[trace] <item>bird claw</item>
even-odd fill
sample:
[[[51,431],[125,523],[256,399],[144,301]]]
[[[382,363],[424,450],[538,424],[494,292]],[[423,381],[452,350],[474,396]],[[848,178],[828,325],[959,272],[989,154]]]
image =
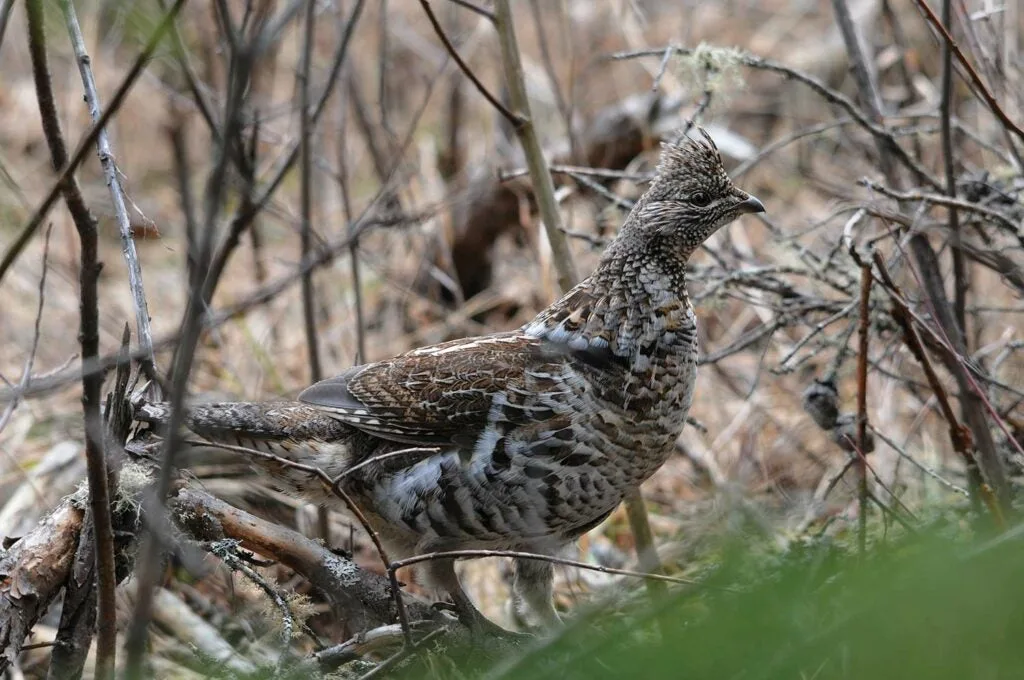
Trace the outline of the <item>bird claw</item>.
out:
[[[439,601],[431,605],[435,610],[449,615],[454,614],[460,623],[466,627],[474,641],[481,642],[491,639],[497,638],[509,641],[521,643],[537,639],[535,634],[510,631],[490,620],[475,608],[463,609],[453,603],[445,601]]]

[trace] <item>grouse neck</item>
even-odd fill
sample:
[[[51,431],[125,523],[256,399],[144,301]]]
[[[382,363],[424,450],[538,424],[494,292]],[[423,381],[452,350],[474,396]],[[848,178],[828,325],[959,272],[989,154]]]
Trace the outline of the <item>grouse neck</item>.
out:
[[[598,266],[589,278],[592,286],[598,290],[621,292],[627,304],[643,306],[660,306],[669,304],[674,300],[689,302],[686,285],[686,258],[677,244],[668,242],[666,238],[655,235],[643,237],[630,233],[622,235],[609,245]]]

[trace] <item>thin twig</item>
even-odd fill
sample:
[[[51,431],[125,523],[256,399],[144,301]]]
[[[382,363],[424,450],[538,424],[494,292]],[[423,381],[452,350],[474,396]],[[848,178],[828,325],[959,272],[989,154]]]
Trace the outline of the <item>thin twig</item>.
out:
[[[941,89],[942,96],[940,104],[941,139],[947,196],[955,200],[957,195],[953,150],[953,134],[951,124],[951,114],[953,106],[953,80],[952,53],[950,41],[944,41],[942,47],[943,65]],[[951,252],[953,264],[954,290],[954,314],[965,345],[967,340],[966,316],[968,281],[963,250],[958,211],[955,207],[950,207],[948,211],[949,227],[954,247]],[[952,24],[952,0],[943,0],[942,13],[942,23],[948,30]]]
[[[307,0],[304,28],[304,43],[301,69],[299,74],[300,84],[300,124],[301,194],[301,255],[304,260],[308,257],[311,249],[313,228],[312,223],[312,206],[313,162],[312,136],[315,128],[311,119],[310,102],[310,75],[315,35],[315,0]],[[311,271],[302,275],[302,302],[307,352],[312,382],[320,381],[323,375],[317,338],[313,280]]]
[[[980,394],[976,397],[973,391],[972,378],[963,365],[955,361],[946,365],[956,378],[961,395],[961,408],[979,451],[979,464],[993,489],[1003,512],[1009,511],[1011,502],[1009,481],[982,407],[985,397]],[[966,356],[968,352],[946,296],[945,288],[936,253],[925,235],[917,231],[910,236],[909,245],[917,266],[917,275],[940,331],[959,354]],[[845,0],[832,0],[850,60],[854,63],[855,73],[873,73],[862,50],[862,43],[849,16],[850,11]],[[903,189],[902,178],[893,162],[894,158],[902,159],[905,153],[892,135],[887,133],[875,137],[881,167],[889,186],[898,191]],[[872,77],[858,77],[861,97],[868,109],[872,124],[885,130],[879,94],[871,88],[876,86]],[[946,191],[944,186],[927,176],[927,182],[940,193]],[[926,175],[915,172],[916,176],[924,182]]]
[[[50,222],[45,232],[38,295],[37,308],[33,326],[33,335],[30,350],[24,365],[22,375],[18,382],[18,388],[23,391],[28,387],[32,377],[32,371],[38,348],[41,331],[41,325],[45,302],[46,283],[49,266],[50,243],[53,226]],[[25,483],[31,488],[38,499],[41,507],[48,504],[46,497],[33,479],[13,455],[3,446],[0,450],[8,460],[11,469],[21,474]],[[0,434],[6,428],[19,404],[19,399],[17,395],[8,402],[0,416]]]
[[[562,92],[557,73],[552,57],[544,25],[540,0],[530,0],[530,8],[542,61],[555,100],[556,106],[561,116],[566,129],[567,138],[571,139],[573,133],[572,114],[572,108],[566,100]],[[546,3],[550,5],[555,3]]]
[[[349,187],[348,138],[346,131],[349,118],[347,114],[348,108],[344,94],[348,88],[338,89],[339,101],[338,107],[339,115],[337,140],[338,166],[336,178],[340,193],[341,201],[350,239],[349,251],[356,324],[356,335],[357,343],[356,364],[366,362],[366,336],[360,271],[358,235],[354,234],[355,227]]]
[[[248,456],[271,461],[275,464],[308,473],[317,477],[327,490],[340,498],[369,536],[383,564],[389,571],[388,575],[392,585],[392,595],[396,604],[400,621],[408,642],[412,641],[408,615],[394,571],[389,566],[393,564],[380,538],[379,534],[356,503],[338,482],[338,479],[332,478],[320,467],[304,464],[269,453],[246,447],[217,442],[183,439],[181,443],[196,446],[205,446],[243,453]]]
[[[894,304],[894,316],[902,329],[906,346],[922,366],[929,384],[938,402],[942,413],[947,423],[950,439],[954,449],[963,459],[972,483],[972,491],[980,496],[992,515],[994,521],[1001,527],[1004,523],[1004,514],[998,501],[991,488],[983,482],[979,483],[978,463],[971,451],[972,446],[970,431],[959,423],[948,397],[946,390],[929,359],[915,325],[913,315],[900,290],[893,280],[882,256],[877,251],[873,254],[874,264],[878,270],[883,289],[888,293]]]
[[[315,35],[316,0],[306,0],[302,62],[299,74],[300,84],[300,187],[301,221],[300,238],[302,259],[307,258],[311,249],[313,233],[312,218],[313,159],[312,138],[316,129],[311,120],[310,101],[310,77]],[[319,382],[323,376],[317,333],[313,271],[303,274],[301,285],[301,292],[304,327],[311,382]],[[329,512],[326,507],[316,507],[318,532],[327,545],[331,544]]]
[[[215,329],[257,307],[271,302],[302,278],[303,273],[321,268],[333,262],[340,253],[348,251],[353,239],[359,237],[373,227],[418,224],[431,218],[434,213],[430,211],[417,215],[362,217],[357,219],[346,237],[328,242],[312,253],[311,257],[301,262],[292,270],[251,293],[245,297],[203,317],[203,330]],[[119,365],[120,353],[113,353],[81,363],[71,370],[59,372],[45,379],[37,378],[23,390],[17,388],[0,391],[0,400],[41,395],[66,386],[85,375],[100,374]],[[154,346],[159,350],[175,347],[179,345],[183,336],[183,330],[179,329],[155,341]],[[128,355],[128,359],[135,360],[137,356],[133,353]]]
[[[930,477],[952,492],[968,498],[970,497],[970,493],[965,489],[951,482],[943,477],[934,470],[917,460],[896,443],[896,442],[869,423],[872,433],[889,446],[902,458],[908,461],[922,472]]]
[[[222,559],[230,569],[239,571],[251,582],[261,589],[271,600],[282,614],[281,631],[281,649],[275,666],[274,677],[280,676],[289,657],[288,653],[295,622],[294,616],[288,604],[279,592],[252,568],[246,564],[238,555],[237,550],[239,541],[235,539],[222,539],[209,546],[211,552]]]
[[[452,3],[469,10],[487,19],[493,23],[495,21],[495,17],[494,13],[485,8],[479,6],[466,0],[448,0]]]
[[[14,0],[3,0],[0,4],[0,47],[2,47],[5,34],[14,5]]]
[[[739,56],[740,63],[749,68],[777,73],[805,85],[828,102],[841,108],[852,117],[854,121],[878,140],[891,146],[891,152],[921,181],[936,190],[942,190],[942,184],[902,147],[896,143],[892,133],[879,123],[870,119],[850,98],[835,89],[831,88],[815,77],[801,71],[767,59],[744,53]],[[640,57],[663,56],[665,48],[646,49],[613,53],[608,57],[616,61]],[[675,51],[677,55],[688,56],[693,55],[694,49],[676,46]]]
[[[211,262],[202,300],[208,305],[212,299],[215,291],[232,253],[239,243],[242,235],[256,217],[267,205],[299,156],[301,140],[292,144],[278,163],[270,178],[263,186],[250,205],[243,206],[233,218],[227,235],[218,248]],[[324,111],[336,84],[339,80],[338,75],[345,62],[355,29],[365,4],[365,0],[357,0],[351,11],[343,34],[325,81],[326,85],[317,102],[310,117],[311,124],[315,125]]]
[[[141,362],[143,370],[152,378],[156,373],[151,326],[141,268],[117,168],[106,130],[100,127],[96,141],[99,156],[120,231],[122,250],[128,272],[129,285],[132,295],[136,319],[136,333],[143,358]],[[72,0],[61,0],[61,6],[74,50],[85,93],[85,99],[93,124],[98,123],[102,115],[102,109],[97,88],[90,64],[90,60]]]
[[[198,250],[196,221],[191,181],[192,169],[189,162],[188,149],[184,131],[185,125],[184,118],[179,111],[173,110],[167,132],[168,138],[171,146],[175,177],[178,188],[180,206],[184,222],[186,245],[186,279],[191,281],[197,276],[196,265],[192,258]]]
[[[1024,130],[1011,120],[975,69],[947,29],[948,22],[939,19],[925,0],[914,0],[915,3],[925,15],[927,20],[941,36],[962,66],[992,112],[1007,129],[1024,142]]]
[[[116,113],[139,77],[174,20],[187,0],[176,0],[149,37],[144,48],[125,76],[99,120],[90,127],[68,159],[67,163],[59,169],[59,174],[41,202],[0,260],[0,281],[4,277],[32,236],[43,222],[68,181],[92,147],[112,116]]]
[[[859,306],[858,348],[857,367],[857,421],[856,426],[857,446],[856,457],[858,474],[859,510],[858,544],[861,557],[866,554],[868,484],[867,479],[867,461],[864,452],[868,451],[867,440],[867,389],[870,316],[870,296],[872,279],[870,262],[861,262],[861,282]]]
[[[440,628],[426,634],[424,637],[410,644],[408,642],[397,652],[383,661],[371,670],[363,675],[359,676],[358,680],[373,680],[373,678],[381,677],[385,673],[393,668],[414,653],[422,648],[428,643],[448,631],[444,628]]]
[[[161,516],[173,475],[175,458],[183,438],[181,429],[185,419],[184,403],[196,348],[203,327],[202,318],[204,310],[203,295],[207,287],[202,277],[209,269],[217,220],[224,196],[225,178],[231,153],[229,146],[241,129],[242,108],[247,94],[254,54],[240,44],[235,51],[230,71],[221,142],[215,146],[215,161],[207,180],[204,202],[204,224],[196,257],[197,275],[191,280],[188,302],[181,325],[181,341],[177,347],[171,375],[169,434],[163,452],[162,466],[146,511],[150,517]],[[126,643],[125,677],[134,680],[142,677],[148,627],[152,617],[153,597],[159,576],[163,550],[157,533],[150,529],[142,540],[137,568],[138,592]]]
[[[652,82],[651,89],[652,92],[656,92],[665,73],[671,57],[675,51],[675,45],[670,43],[664,50],[664,54],[659,65]]]
[[[429,20],[435,32],[452,58],[463,72],[470,80],[474,86],[501,115],[517,130],[525,122],[522,114],[511,111],[494,96],[483,84],[461,57],[437,19],[428,0],[419,0],[421,5]],[[497,24],[500,19],[496,16],[491,19]]]
[[[454,559],[500,557],[535,560],[549,562],[553,564],[578,568],[602,573],[670,583],[693,585],[700,585],[699,581],[657,573],[644,572],[610,567],[542,554],[509,550],[463,550],[441,551],[413,556],[392,562],[391,567],[395,569],[423,562],[445,559]]]
[[[1011,234],[1024,236],[1024,232],[1014,220],[1000,212],[984,206],[951,196],[918,191],[899,191],[869,179],[865,178],[859,182],[872,190],[899,201],[921,201],[935,204],[953,210],[960,210],[977,214],[1001,223]]]

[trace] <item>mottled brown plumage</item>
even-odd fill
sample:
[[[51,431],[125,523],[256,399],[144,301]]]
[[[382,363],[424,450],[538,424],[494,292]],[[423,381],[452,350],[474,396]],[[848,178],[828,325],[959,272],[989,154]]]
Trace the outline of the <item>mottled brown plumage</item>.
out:
[[[684,286],[687,257],[713,232],[742,214],[763,211],[762,204],[730,183],[711,138],[702,132],[702,138],[663,145],[657,176],[629,214],[617,238],[608,247],[594,273],[520,329],[417,349],[389,360],[358,367],[308,388],[296,402],[261,404],[207,404],[192,408],[187,427],[209,440],[247,446],[323,469],[332,477],[383,454],[412,447],[412,451],[366,464],[346,479],[346,489],[397,554],[453,549],[496,548],[551,553],[597,524],[669,457],[693,398],[697,353],[695,317]],[[557,620],[551,602],[551,564],[519,559],[515,565],[515,600],[520,610],[546,623]],[[255,459],[276,481],[319,502],[336,503],[309,474]],[[479,616],[458,584],[451,562],[432,562],[431,574],[467,616]],[[162,423],[167,415],[160,404],[142,406],[139,419]]]

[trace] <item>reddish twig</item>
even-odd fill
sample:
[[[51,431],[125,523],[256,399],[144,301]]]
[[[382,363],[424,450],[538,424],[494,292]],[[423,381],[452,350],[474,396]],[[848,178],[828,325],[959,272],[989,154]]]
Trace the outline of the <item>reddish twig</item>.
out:
[[[947,366],[956,378],[961,395],[962,412],[970,428],[978,449],[980,463],[1002,508],[1008,511],[1011,503],[1009,481],[981,406],[984,395],[974,396],[973,379],[968,370],[959,362],[952,362]],[[918,270],[919,279],[930,306],[930,310],[947,342],[951,343],[959,354],[967,355],[967,348],[947,298],[937,255],[924,233],[916,232],[909,236],[909,246]],[[874,78],[870,77],[872,66],[865,57],[860,39],[852,22],[846,0],[832,0],[849,57],[854,66],[855,73],[866,73],[868,77],[857,77],[861,98],[867,107],[872,121],[884,129],[884,119]],[[901,149],[889,132],[875,138],[882,170],[889,185],[897,190],[903,189],[903,181],[893,160],[901,155]],[[929,177],[929,183],[940,192],[945,192],[945,187]]]
[[[968,477],[978,479],[978,463],[971,450],[972,440],[970,430],[959,422],[948,395],[925,350],[915,322],[915,316],[907,304],[901,291],[892,278],[881,254],[876,251],[873,255],[874,264],[877,268],[883,288],[894,303],[893,315],[903,331],[904,343],[921,365],[948,426],[951,443],[954,449],[963,459],[968,471],[975,471]],[[985,483],[980,483],[975,490],[989,510],[998,526],[1004,527],[1005,519],[1001,507],[991,488]]]
[[[868,494],[867,469],[867,461],[864,453],[867,449],[867,389],[870,316],[870,296],[872,280],[870,262],[861,262],[861,278],[859,312],[857,370],[857,417],[856,430],[857,438],[856,455],[858,474],[859,506],[859,529],[858,540],[861,557],[866,553],[866,518]]]
[[[1007,129],[1024,142],[1024,130],[1010,119],[961,49],[944,24],[924,0],[914,0],[915,3],[924,14],[928,22],[938,32],[964,69],[986,103],[993,113]],[[951,1],[946,0],[947,4]]]
[[[525,121],[524,116],[510,110],[495,97],[483,84],[461,57],[437,19],[428,0],[419,0],[422,7],[435,32],[447,51],[459,67],[485,99],[517,130]],[[496,20],[492,16],[492,21]]]

